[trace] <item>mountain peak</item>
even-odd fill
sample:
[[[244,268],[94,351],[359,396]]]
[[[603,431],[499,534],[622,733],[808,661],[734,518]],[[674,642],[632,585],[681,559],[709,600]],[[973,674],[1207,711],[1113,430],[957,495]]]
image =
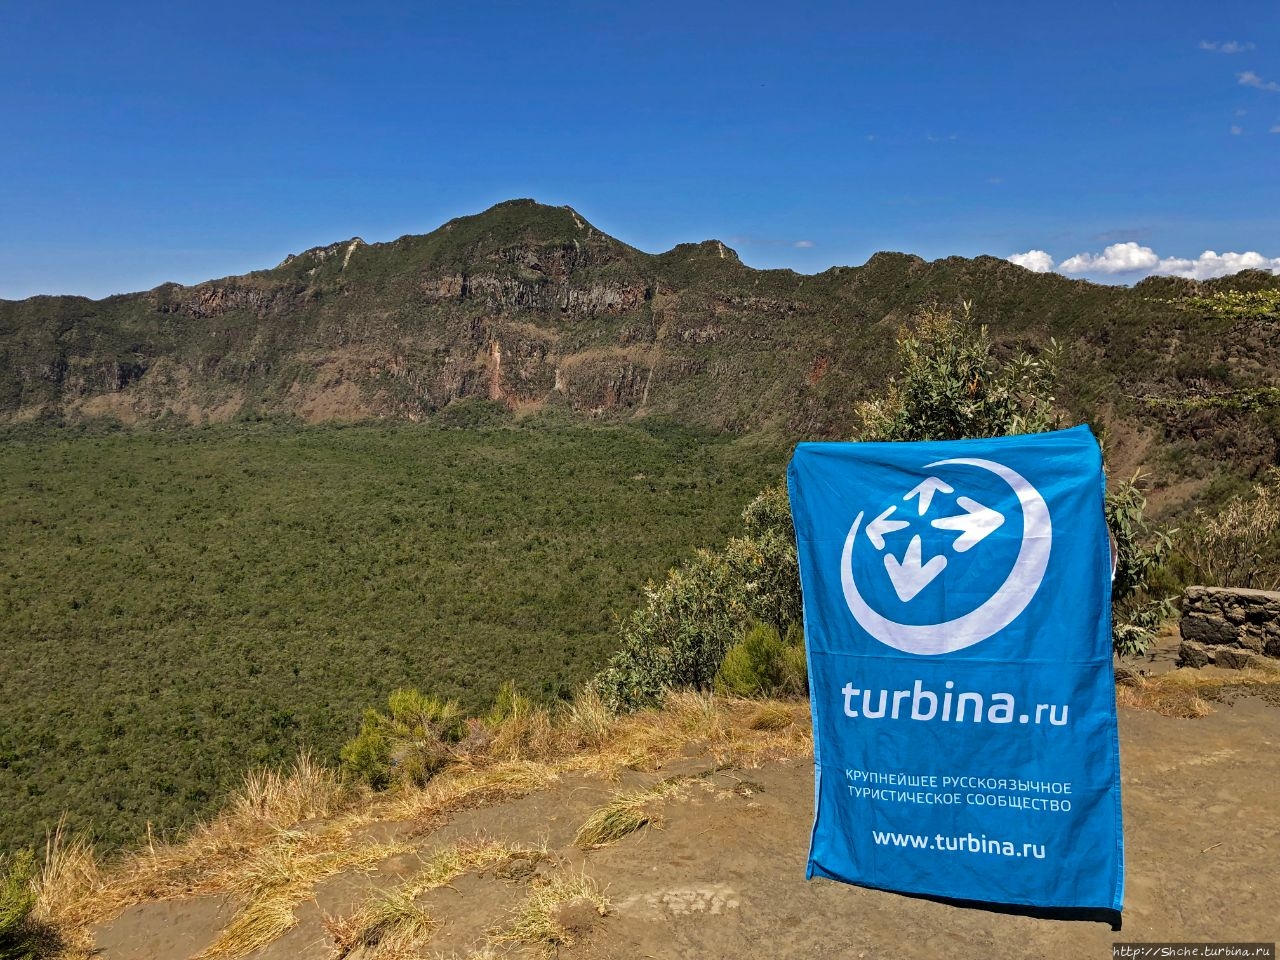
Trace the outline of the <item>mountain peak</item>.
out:
[[[290,254],[283,259],[276,269],[284,268],[302,261],[311,261],[313,266],[335,257],[340,257],[343,261],[343,268],[345,268],[355,250],[366,243],[359,237],[353,237],[345,240],[310,248],[298,254]]]
[[[684,243],[678,244],[666,255],[687,260],[715,259],[728,261],[735,264],[742,264],[737,251],[717,239],[709,239],[695,243]]]

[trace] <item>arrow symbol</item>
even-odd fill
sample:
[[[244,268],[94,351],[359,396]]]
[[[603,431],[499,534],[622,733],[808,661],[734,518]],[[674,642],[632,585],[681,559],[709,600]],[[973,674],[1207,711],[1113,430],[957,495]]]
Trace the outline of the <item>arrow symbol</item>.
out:
[[[947,564],[945,556],[939,555],[932,558],[926,563],[921,564],[922,548],[921,536],[915,535],[911,540],[901,563],[891,554],[887,554],[884,559],[885,568],[900,600],[905,603],[911,600],[943,571]]]
[[[915,496],[919,496],[918,509],[919,516],[923,516],[928,510],[935,492],[941,492],[945,494],[953,493],[953,488],[936,477],[929,477],[903,496],[903,500],[908,501]]]
[[[965,510],[965,514],[933,520],[931,524],[935,528],[961,531],[961,535],[952,545],[957,552],[964,552],[979,543],[1003,524],[1005,518],[999,513],[965,496],[960,496],[956,501],[958,506]]]
[[[884,535],[910,526],[909,521],[894,521],[887,518],[896,511],[896,506],[891,506],[866,526],[866,534],[877,551],[883,551],[885,547]]]

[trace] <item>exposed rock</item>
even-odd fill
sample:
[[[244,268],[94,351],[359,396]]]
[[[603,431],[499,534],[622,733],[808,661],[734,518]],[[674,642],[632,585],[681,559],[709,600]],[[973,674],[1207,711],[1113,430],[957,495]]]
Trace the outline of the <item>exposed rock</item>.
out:
[[[1198,643],[1184,640],[1179,647],[1179,654],[1176,664],[1180,667],[1200,668],[1213,663],[1213,656],[1206,647]]]
[[[1229,669],[1244,669],[1252,665],[1255,655],[1246,650],[1230,647],[1223,647],[1216,651],[1215,660],[1215,665]]]
[[[290,254],[278,265],[277,269],[290,266],[302,260],[306,260],[318,264],[332,257],[343,256],[343,270],[349,262],[352,254],[359,247],[364,245],[364,241],[358,237],[354,237],[348,240],[311,248],[299,254]]]
[[[770,427],[813,439],[849,436],[857,427],[857,401],[880,394],[890,372],[895,332],[924,303],[974,298],[990,316],[1001,351],[1058,331],[1082,370],[1081,383],[1124,384],[1126,393],[1151,398],[1144,432],[1219,452],[1242,472],[1277,461],[1278,435],[1246,400],[1271,397],[1280,348],[1271,320],[1243,319],[1227,330],[1196,322],[1189,312],[1127,288],[1098,288],[1051,274],[1039,275],[992,257],[927,261],[904,254],[878,254],[863,267],[836,268],[815,276],[745,267],[731,249],[715,239],[650,255],[605,235],[572,210],[520,200],[452,221],[429,234],[369,245],[354,237],[292,255],[275,269],[109,298],[44,297],[0,302],[0,424],[72,413],[143,421],[174,413],[193,422],[221,418],[233,398],[264,414],[296,414],[313,389],[307,381],[325,363],[343,364],[342,375],[304,415],[337,419],[392,417],[415,421],[434,416],[457,400],[489,400],[523,412],[554,399],[587,416],[662,416],[692,426],[734,431]],[[1243,406],[1184,403],[1187,385],[1170,371],[1181,365],[1230,368]],[[1237,605],[1187,639],[1216,644],[1235,642],[1230,628],[1251,624],[1248,605]],[[1277,287],[1280,279],[1262,273],[1204,282],[1198,293]],[[189,373],[179,395],[161,397],[164,380],[153,372],[164,359]],[[1228,394],[1209,376],[1193,383],[1195,394]],[[1181,498],[1194,489],[1175,476],[1169,486]],[[1140,462],[1159,456],[1155,440]],[[1280,657],[1280,627],[1270,636]]]
[[[299,290],[291,287],[270,287],[244,282],[238,277],[226,281],[210,282],[193,287],[163,286],[150,293],[155,310],[161,314],[174,314],[199,319],[213,318],[232,312],[241,311],[261,317],[279,314],[295,306],[299,301]]]
[[[1280,658],[1280,592],[1235,588],[1190,586],[1184,594],[1180,628],[1184,642],[1179,656],[1193,666],[1205,665],[1196,661],[1203,657],[1219,666],[1241,669],[1261,659],[1260,655]]]

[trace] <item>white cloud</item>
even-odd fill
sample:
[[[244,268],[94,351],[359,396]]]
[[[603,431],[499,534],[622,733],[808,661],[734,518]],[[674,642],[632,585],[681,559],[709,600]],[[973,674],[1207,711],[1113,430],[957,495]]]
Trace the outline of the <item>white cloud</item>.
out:
[[[1064,273],[1101,273],[1105,274],[1128,273],[1144,270],[1149,271],[1159,264],[1159,256],[1151,249],[1131,241],[1106,246],[1101,254],[1080,253],[1062,262],[1057,269]]]
[[[1240,85],[1251,87],[1270,92],[1280,92],[1280,82],[1263,80],[1259,75],[1252,71],[1245,71],[1238,74],[1238,81]]]
[[[1012,255],[1008,257],[1008,261],[1037,273],[1043,273],[1051,271],[1054,267],[1054,261],[1051,255],[1043,250],[1034,249],[1026,252]]]
[[[806,249],[813,248],[815,244],[812,240],[799,240],[794,242],[793,247],[800,249]]]
[[[1057,264],[1050,253],[1037,249],[1008,256],[1009,261],[1038,273],[1054,271],[1065,274],[1124,275],[1127,281],[1151,275],[1166,275],[1201,280],[1233,274],[1246,269],[1258,269],[1280,275],[1280,257],[1269,258],[1255,251],[1218,253],[1208,249],[1195,258],[1160,257],[1152,248],[1130,241],[1107,246],[1101,253],[1082,252]]]
[[[1270,128],[1270,133],[1275,134],[1280,134],[1280,124],[1276,124]]]
[[[1243,133],[1243,129],[1238,125],[1233,124],[1230,128],[1231,135],[1238,136]]]
[[[1235,54],[1250,51],[1255,48],[1255,44],[1251,42],[1227,41],[1206,41],[1200,43],[1200,49],[1225,54]]]
[[[1161,259],[1154,273],[1177,276],[1200,280],[1233,274],[1246,269],[1268,270],[1274,274],[1280,273],[1280,257],[1268,258],[1257,252],[1236,253],[1230,252],[1219,254],[1211,250],[1206,250],[1196,259],[1170,258]]]

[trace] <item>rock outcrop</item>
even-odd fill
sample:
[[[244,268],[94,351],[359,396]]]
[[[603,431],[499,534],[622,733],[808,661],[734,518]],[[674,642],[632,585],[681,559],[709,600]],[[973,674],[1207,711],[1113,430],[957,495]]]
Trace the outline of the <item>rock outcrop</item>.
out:
[[[1180,627],[1183,640],[1179,658],[1179,665],[1201,667],[1210,664],[1235,669],[1259,666],[1280,666],[1280,592],[1224,587],[1189,586],[1184,593]]]

